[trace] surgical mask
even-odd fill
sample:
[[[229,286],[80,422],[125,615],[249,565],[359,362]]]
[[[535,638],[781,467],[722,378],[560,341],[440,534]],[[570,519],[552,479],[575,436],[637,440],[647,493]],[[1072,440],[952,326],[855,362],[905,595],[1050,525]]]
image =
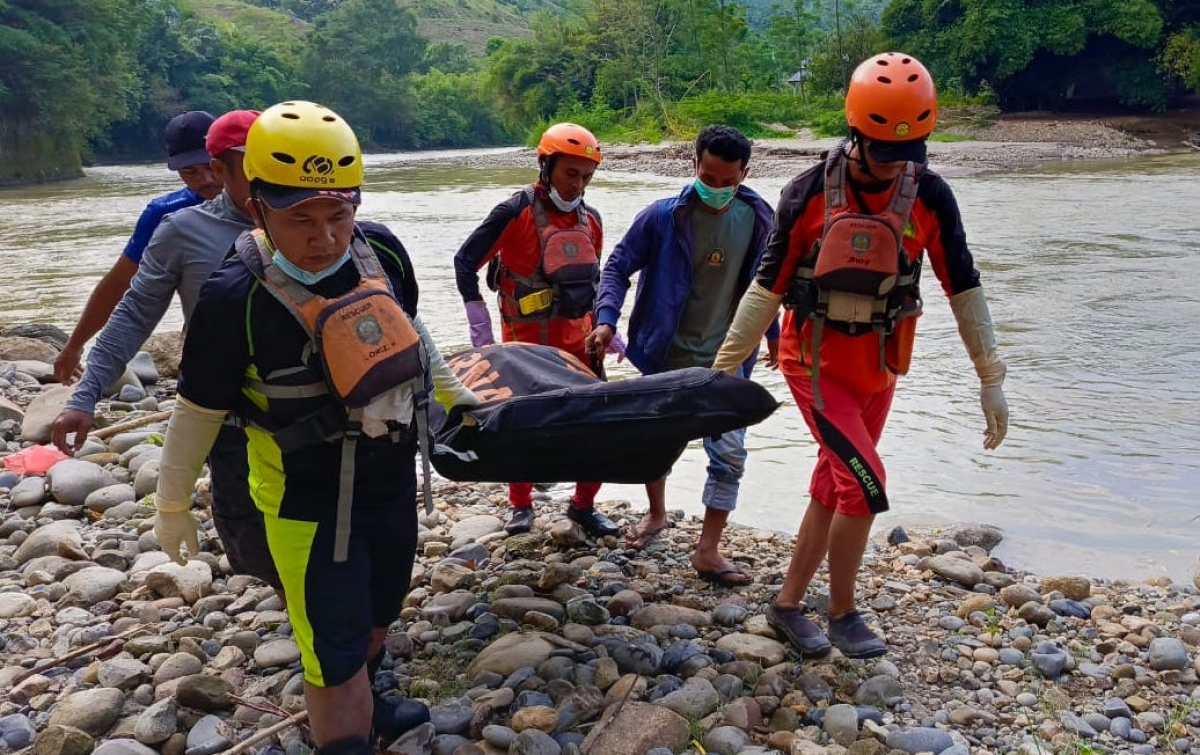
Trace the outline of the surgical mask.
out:
[[[581,203],[583,198],[582,193],[573,200],[569,201],[564,200],[554,187],[550,187],[549,196],[551,200],[558,209],[563,212],[570,212],[575,210]]]
[[[732,201],[736,193],[737,186],[721,188],[710,187],[698,178],[694,182],[694,189],[703,203],[714,210],[722,210]]]
[[[316,272],[307,271],[300,268],[290,261],[279,251],[275,251],[272,258],[274,265],[291,278],[305,285],[313,285],[334,274],[344,263],[350,259],[350,253],[348,249],[341,258],[323,270]]]

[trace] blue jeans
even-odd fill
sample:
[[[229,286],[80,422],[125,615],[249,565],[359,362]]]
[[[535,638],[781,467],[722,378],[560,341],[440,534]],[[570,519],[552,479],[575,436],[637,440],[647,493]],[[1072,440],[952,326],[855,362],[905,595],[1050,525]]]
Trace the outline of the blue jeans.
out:
[[[744,471],[747,454],[744,444],[746,429],[742,428],[722,434],[715,439],[707,437],[702,441],[709,460],[707,471],[708,476],[702,495],[702,503],[707,507],[723,511],[733,511],[736,507],[739,487]]]

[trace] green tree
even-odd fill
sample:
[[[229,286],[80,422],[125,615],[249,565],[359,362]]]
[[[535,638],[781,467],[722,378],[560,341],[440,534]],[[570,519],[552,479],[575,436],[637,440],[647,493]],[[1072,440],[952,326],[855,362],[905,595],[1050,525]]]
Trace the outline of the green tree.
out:
[[[346,0],[335,9],[319,17],[307,38],[308,54],[304,63],[304,71],[314,99],[336,110],[363,135],[368,144],[391,147],[411,147],[409,132],[414,116],[407,75],[417,70],[424,56],[427,42],[417,33],[415,16],[395,0]]]
[[[35,180],[79,174],[82,157],[92,140],[104,140],[108,125],[121,120],[136,106],[136,74],[131,36],[135,39],[142,23],[135,0],[94,0],[83,4],[66,0],[8,0],[0,5],[0,181]]]

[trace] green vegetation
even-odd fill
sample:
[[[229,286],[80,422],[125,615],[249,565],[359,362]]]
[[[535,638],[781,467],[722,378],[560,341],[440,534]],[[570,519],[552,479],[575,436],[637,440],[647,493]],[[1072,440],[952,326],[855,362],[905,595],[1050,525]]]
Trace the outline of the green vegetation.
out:
[[[840,94],[855,62],[884,49],[905,49],[924,59],[940,82],[945,117],[991,109],[1064,108],[1088,103],[1155,110],[1185,91],[1200,92],[1200,4],[1162,0],[959,0],[624,0],[88,0],[0,0],[0,184],[75,176],[92,160],[160,159],[162,126],[184,109],[262,108],[286,98],[311,98],[335,108],[354,124],[368,149],[422,149],[531,142],[552,121],[577,119],[609,143],[686,138],[707,122],[726,122],[757,136],[810,128],[822,136],[844,133]]]

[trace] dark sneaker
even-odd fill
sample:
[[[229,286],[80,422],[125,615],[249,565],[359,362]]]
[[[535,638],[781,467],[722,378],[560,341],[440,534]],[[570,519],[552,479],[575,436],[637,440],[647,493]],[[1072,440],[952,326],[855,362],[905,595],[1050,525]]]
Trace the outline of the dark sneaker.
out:
[[[871,631],[866,625],[860,613],[854,610],[837,619],[829,619],[829,639],[846,657],[854,659],[867,659],[886,655],[887,646],[883,638]]]
[[[372,725],[375,734],[388,744],[409,731],[430,720],[430,710],[425,704],[397,695],[382,696],[375,694],[373,698]]]
[[[767,608],[765,613],[768,624],[792,645],[805,659],[826,656],[832,649],[830,642],[815,624],[804,615],[804,610],[800,608],[782,608],[772,605]]]
[[[617,535],[622,529],[605,515],[599,512],[593,507],[581,509],[571,505],[568,509],[568,518],[580,525],[587,534],[594,538]]]
[[[529,532],[532,528],[534,520],[534,513],[532,507],[514,508],[504,528],[509,535],[519,534]]]

